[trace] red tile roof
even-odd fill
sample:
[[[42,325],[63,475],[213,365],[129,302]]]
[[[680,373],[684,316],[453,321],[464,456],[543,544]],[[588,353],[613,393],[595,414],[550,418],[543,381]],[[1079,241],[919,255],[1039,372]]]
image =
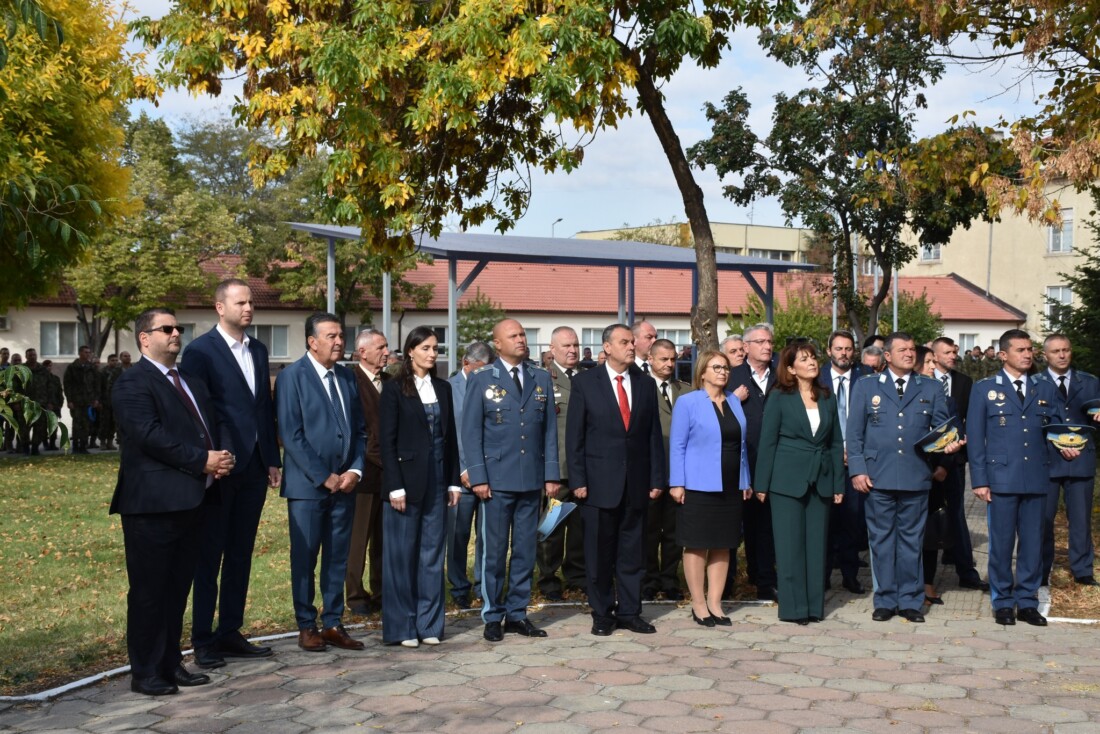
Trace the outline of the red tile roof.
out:
[[[474,298],[478,289],[509,312],[616,314],[618,309],[617,268],[494,262],[487,265],[460,300],[460,307]],[[924,292],[945,321],[1025,322],[1026,314],[995,298],[987,298],[980,288],[954,274],[943,276],[901,277],[898,289],[917,296]],[[635,312],[640,315],[689,315],[691,304],[691,274],[687,271],[656,269],[635,270]],[[775,276],[776,303],[785,304],[789,293],[802,292],[827,302],[828,276],[798,273]],[[434,285],[433,296],[425,311],[447,311],[447,265],[443,261],[421,266],[404,276],[413,283]],[[753,289],[739,273],[724,271],[719,273],[719,312],[739,315]],[[258,310],[305,310],[303,303],[280,301],[278,290],[259,278],[247,278]],[[228,256],[202,267],[219,278],[243,275],[242,257]],[[72,305],[74,298],[73,290],[65,284],[56,296],[34,299],[33,305]],[[211,305],[210,294],[193,294],[187,299],[186,308],[202,308]],[[460,283],[473,268],[473,262],[460,262],[457,268]],[[370,297],[374,309],[381,308],[381,298]],[[763,275],[757,275],[757,282],[764,287]],[[403,308],[412,308],[412,303],[400,303]]]

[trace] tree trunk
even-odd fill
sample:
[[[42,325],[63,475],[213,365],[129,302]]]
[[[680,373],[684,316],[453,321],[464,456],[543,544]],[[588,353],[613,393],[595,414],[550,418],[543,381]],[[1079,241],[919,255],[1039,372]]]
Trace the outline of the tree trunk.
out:
[[[691,316],[693,339],[699,350],[717,349],[718,284],[714,241],[704,202],[703,192],[695,181],[687,158],[665,109],[662,96],[645,65],[640,63],[635,52],[623,46],[624,55],[632,62],[638,72],[636,86],[643,109],[648,116],[669,162],[684,203],[685,211],[693,235],[697,270],[697,302]]]

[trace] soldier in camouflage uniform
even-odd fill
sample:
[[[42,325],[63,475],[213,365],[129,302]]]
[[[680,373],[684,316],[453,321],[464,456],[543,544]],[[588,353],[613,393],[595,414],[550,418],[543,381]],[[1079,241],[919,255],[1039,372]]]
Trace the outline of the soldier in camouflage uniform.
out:
[[[46,360],[42,364],[48,382],[46,408],[52,411],[57,416],[60,425],[61,409],[64,404],[64,394],[61,378],[52,371],[52,360]],[[58,450],[57,439],[57,432],[47,437],[47,450]]]
[[[68,400],[67,404],[72,418],[73,453],[81,454],[88,453],[90,434],[89,408],[100,409],[100,380],[97,368],[93,362],[91,350],[89,346],[80,346],[78,359],[66,368],[63,381],[65,394]]]
[[[114,439],[116,428],[111,400],[111,393],[115,380],[122,374],[123,370],[116,354],[109,354],[107,367],[100,371],[101,392],[100,397],[101,407],[99,411],[98,434],[103,450],[115,450]]]
[[[39,362],[36,349],[30,348],[25,351],[25,360],[24,364],[31,372],[31,378],[29,384],[23,389],[22,393],[39,404],[44,410],[48,410],[49,388],[49,378],[47,369]],[[36,422],[29,426],[20,425],[20,447],[25,455],[39,455],[40,451],[39,447],[46,441],[47,419],[45,415],[41,414]]]

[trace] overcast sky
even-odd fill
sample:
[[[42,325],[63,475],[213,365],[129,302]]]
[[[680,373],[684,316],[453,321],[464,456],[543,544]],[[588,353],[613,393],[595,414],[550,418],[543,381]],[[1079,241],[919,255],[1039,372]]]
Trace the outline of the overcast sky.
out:
[[[556,236],[570,236],[578,231],[646,224],[655,220],[685,221],[682,202],[669,167],[648,119],[636,113],[615,129],[601,131],[587,147],[583,165],[572,174],[534,175],[531,207],[512,233],[533,236],[550,236],[554,220],[562,219],[553,229]],[[774,96],[779,90],[791,94],[808,85],[801,71],[789,69],[767,57],[756,42],[756,33],[739,32],[719,68],[706,71],[687,65],[665,86],[667,110],[685,148],[710,134],[702,108],[706,101],[719,106],[726,92],[740,85],[753,105],[749,125],[762,138],[769,130]],[[943,130],[949,117],[971,109],[980,124],[994,124],[1001,114],[1012,117],[1031,107],[1036,90],[1014,84],[1017,74],[1013,69],[967,69],[955,66],[928,94],[929,109],[921,111],[917,133],[925,136]],[[758,201],[752,208],[738,207],[721,196],[721,184],[711,170],[696,172],[711,221],[784,225],[784,216],[775,200]],[[186,92],[168,92],[157,107],[144,103],[134,103],[133,110],[144,110],[174,126],[187,117],[227,115],[240,84],[226,83],[222,98],[192,97]],[[162,16],[170,4],[168,0],[130,0],[137,15]]]

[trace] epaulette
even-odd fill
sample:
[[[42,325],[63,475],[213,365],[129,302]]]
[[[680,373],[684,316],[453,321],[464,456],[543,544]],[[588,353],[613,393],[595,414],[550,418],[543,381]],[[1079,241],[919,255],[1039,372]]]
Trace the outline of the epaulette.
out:
[[[481,367],[474,370],[472,374],[478,374],[485,371],[492,369],[492,364],[486,364]]]

